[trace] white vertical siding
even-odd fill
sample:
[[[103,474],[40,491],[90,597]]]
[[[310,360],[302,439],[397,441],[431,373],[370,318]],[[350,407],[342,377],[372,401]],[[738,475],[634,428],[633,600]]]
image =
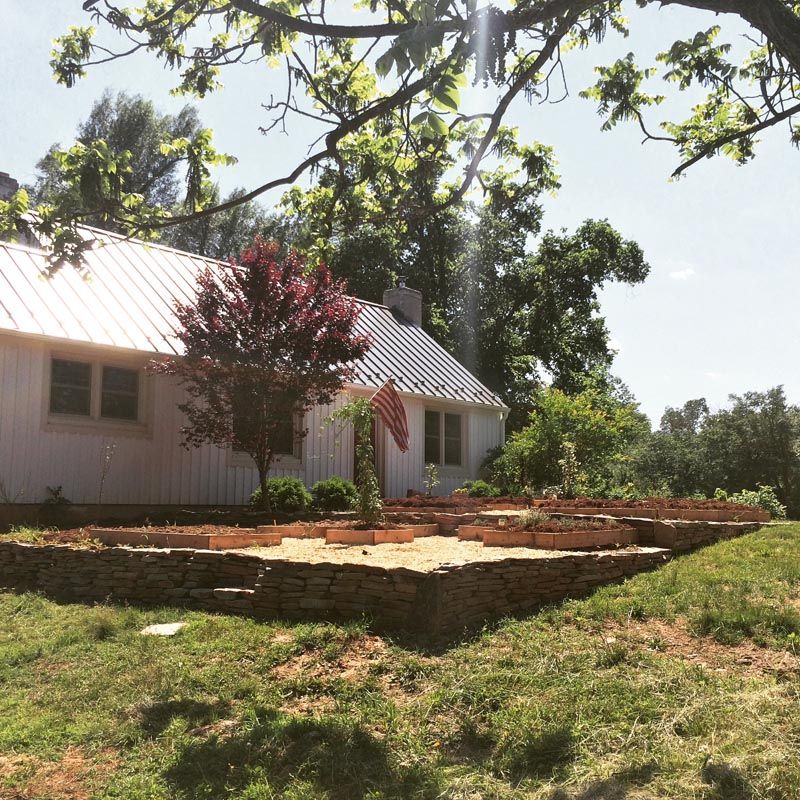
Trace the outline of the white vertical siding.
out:
[[[65,496],[75,503],[97,503],[105,447],[113,442],[115,449],[103,489],[102,502],[112,504],[210,504],[231,505],[245,503],[257,482],[256,470],[231,459],[226,450],[211,446],[186,450],[179,445],[182,416],[176,405],[183,399],[181,389],[164,377],[145,377],[144,382],[152,384],[151,437],[128,436],[96,428],[81,430],[47,430],[43,424],[46,402],[45,376],[51,349],[45,341],[0,335],[0,481],[12,500],[22,490],[17,502],[38,503],[46,498],[46,487],[62,485]],[[294,475],[310,486],[316,481],[334,475],[353,478],[353,443],[351,429],[323,422],[331,411],[347,402],[343,394],[329,407],[315,407],[305,417],[306,434],[299,463],[276,464],[271,472],[276,475]],[[404,397],[410,429],[410,451],[401,454],[388,433],[383,431],[384,488],[388,496],[404,496],[409,489],[422,490],[424,478],[424,399]],[[503,441],[503,423],[497,410],[454,405],[451,410],[464,414],[465,464],[461,470],[441,470],[438,493],[448,493],[476,474],[488,450]],[[86,350],[94,358],[97,351]]]

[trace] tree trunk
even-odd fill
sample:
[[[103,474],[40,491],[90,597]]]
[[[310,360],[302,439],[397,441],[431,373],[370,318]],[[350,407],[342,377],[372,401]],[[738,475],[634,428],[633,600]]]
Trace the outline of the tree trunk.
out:
[[[270,512],[272,508],[267,486],[267,482],[269,474],[269,469],[271,461],[271,456],[264,458],[254,458],[259,474],[259,485],[261,493],[260,509],[266,512]]]

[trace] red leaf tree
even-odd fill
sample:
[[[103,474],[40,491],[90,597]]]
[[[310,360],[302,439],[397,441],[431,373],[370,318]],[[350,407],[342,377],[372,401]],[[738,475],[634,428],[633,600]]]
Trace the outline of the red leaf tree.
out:
[[[181,429],[184,447],[196,447],[208,443],[233,447],[252,456],[258,470],[262,502],[269,505],[266,482],[281,428],[296,415],[318,404],[329,404],[352,375],[351,363],[363,357],[369,346],[369,339],[354,332],[359,309],[355,300],[347,295],[345,283],[333,279],[325,265],[310,269],[295,252],[279,260],[277,245],[257,238],[252,248],[244,252],[237,263],[207,269],[199,276],[195,303],[175,305],[180,328],[176,334],[184,347],[184,355],[160,364],[157,371],[179,377],[190,398],[179,406],[188,420]],[[307,431],[297,430],[295,436],[301,438]]]

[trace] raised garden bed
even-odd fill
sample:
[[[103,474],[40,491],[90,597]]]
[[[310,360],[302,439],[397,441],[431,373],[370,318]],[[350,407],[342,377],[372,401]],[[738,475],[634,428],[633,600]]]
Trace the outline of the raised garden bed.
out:
[[[280,545],[282,540],[281,534],[274,532],[258,533],[256,528],[226,528],[222,526],[195,526],[197,527],[129,528],[85,528],[87,538],[98,540],[105,545],[117,545],[204,549],[217,550],[243,548],[254,546],[265,547]]]
[[[604,547],[635,544],[638,540],[636,530],[631,527],[612,524],[605,522],[591,522],[571,523],[565,520],[550,520],[538,524],[532,529],[528,530],[519,528],[481,525],[461,525],[458,530],[458,539],[466,541],[482,541],[484,547],[531,547],[556,550],[589,549]]]
[[[765,522],[770,521],[770,515],[760,509],[719,500],[693,500],[678,498],[652,497],[639,500],[619,500],[582,497],[571,499],[530,499],[514,496],[491,498],[455,494],[441,497],[424,495],[407,498],[392,498],[385,501],[384,512],[390,514],[406,512],[462,515],[483,510],[506,511],[512,512],[534,507],[553,513],[623,517],[725,522],[730,521]]]
[[[643,508],[654,509],[692,509],[731,510],[735,511],[748,510],[759,510],[754,507],[741,505],[727,501],[713,500],[696,500],[683,498],[651,497],[633,500],[605,499],[582,496],[571,499],[556,498],[550,499],[537,499],[532,501],[533,505],[539,508],[547,509],[555,507],[564,508],[575,508],[579,507],[639,509]]]
[[[414,531],[410,528],[362,529],[357,529],[341,527],[331,527],[326,530],[325,537],[326,544],[365,545],[373,545],[393,543],[410,543],[414,541]]]
[[[258,525],[255,530],[258,535],[274,533],[286,538],[324,538],[328,524],[324,522],[322,523],[309,523],[311,524],[300,523],[280,525]]]
[[[446,496],[439,496],[417,495],[406,498],[388,498],[384,500],[384,513],[393,513],[406,511],[425,512],[435,512],[446,511],[450,513],[464,513],[486,507],[501,510],[515,510],[527,508],[532,504],[527,498],[516,496],[488,497],[471,497],[461,494],[455,494]]]
[[[631,517],[651,519],[722,522],[736,521],[747,522],[770,522],[770,515],[766,511],[739,506],[734,509],[678,508],[663,507],[657,508],[649,508],[637,506],[569,506],[553,505],[539,508],[551,514],[559,514],[588,516]]]

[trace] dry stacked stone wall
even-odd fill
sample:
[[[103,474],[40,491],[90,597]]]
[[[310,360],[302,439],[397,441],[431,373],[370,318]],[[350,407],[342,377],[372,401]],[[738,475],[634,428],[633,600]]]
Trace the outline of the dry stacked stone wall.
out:
[[[757,530],[761,527],[760,523],[753,522],[731,523],[676,521],[664,522],[656,520],[653,524],[653,541],[656,546],[670,549],[676,552],[685,553],[720,541],[734,538]]]
[[[676,552],[683,552],[758,529],[758,523],[713,523],[663,522],[653,521],[654,547],[578,553],[540,558],[515,558],[443,566],[431,572],[357,564],[306,563],[223,551],[118,547],[83,549],[62,545],[39,545],[0,541],[0,588],[41,591],[60,600],[102,602],[107,600],[156,605],[181,605],[215,611],[292,619],[341,618],[367,616],[388,627],[408,629],[443,638],[492,618],[527,612],[564,598],[581,596],[595,588],[660,566]]]
[[[35,545],[2,541],[0,545],[0,586],[18,590],[39,590],[59,600],[101,602],[109,600],[154,605],[175,605],[256,616],[294,619],[343,618],[367,615],[383,626],[419,631],[435,637],[447,636],[492,617],[528,611],[561,598],[580,595],[597,586],[658,566],[669,557],[669,552],[656,549],[575,554],[545,559],[513,559],[447,566],[429,573],[403,568],[267,560],[243,554],[181,549],[126,548],[78,549],[63,545]]]
[[[179,602],[202,606],[216,588],[251,588],[264,561],[256,557],[235,553],[182,549],[125,548],[83,549],[62,545],[37,545],[0,541],[0,585],[19,590],[38,590],[58,599],[84,601],[117,600],[148,604],[172,604]]]
[[[510,559],[502,561],[476,563],[438,570],[432,577],[438,581],[438,613],[431,616],[438,621],[438,635],[475,626],[484,620],[533,610],[568,597],[579,597],[600,586],[615,582],[662,565],[670,559],[670,552],[657,548],[568,554],[549,559]]]

